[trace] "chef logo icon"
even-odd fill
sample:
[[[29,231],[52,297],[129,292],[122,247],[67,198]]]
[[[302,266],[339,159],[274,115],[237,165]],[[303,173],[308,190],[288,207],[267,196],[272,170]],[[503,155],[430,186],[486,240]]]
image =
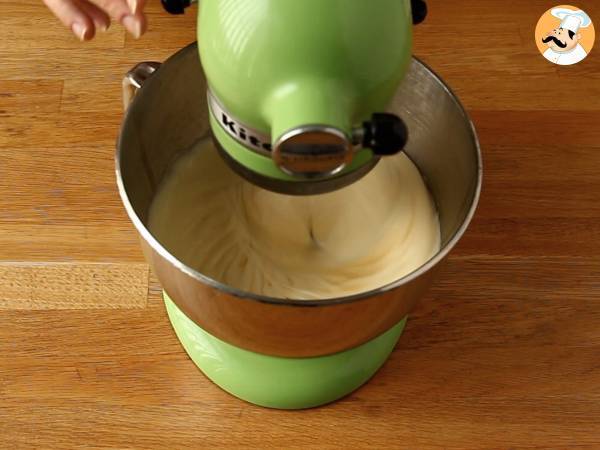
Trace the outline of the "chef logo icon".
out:
[[[538,49],[547,60],[557,65],[571,65],[584,60],[591,50],[594,43],[595,33],[593,24],[587,13],[576,7],[568,5],[561,5],[547,10],[538,21],[535,32],[535,38]]]

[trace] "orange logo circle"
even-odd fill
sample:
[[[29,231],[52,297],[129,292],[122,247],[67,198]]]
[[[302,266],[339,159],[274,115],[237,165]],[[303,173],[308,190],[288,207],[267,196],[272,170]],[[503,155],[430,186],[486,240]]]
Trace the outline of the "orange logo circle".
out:
[[[585,59],[592,49],[595,38],[595,32],[593,23],[585,11],[570,5],[560,5],[547,10],[540,18],[535,29],[535,41],[539,51],[550,62],[560,65],[570,65],[575,64]]]

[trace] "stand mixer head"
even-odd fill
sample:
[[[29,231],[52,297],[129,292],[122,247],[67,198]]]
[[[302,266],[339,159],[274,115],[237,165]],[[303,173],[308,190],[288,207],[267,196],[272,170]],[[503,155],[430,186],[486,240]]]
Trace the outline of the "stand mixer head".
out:
[[[412,25],[425,19],[426,7],[422,0],[377,0],[373,2],[358,0],[202,0],[198,16],[198,37],[200,58],[207,77],[211,128],[216,145],[223,157],[236,172],[251,182],[267,189],[287,194],[304,195],[328,192],[350,184],[363,176],[376,165],[380,157],[401,151],[408,139],[408,132],[402,118],[384,111],[406,71],[411,57]],[[182,13],[189,0],[162,0],[168,12]]]

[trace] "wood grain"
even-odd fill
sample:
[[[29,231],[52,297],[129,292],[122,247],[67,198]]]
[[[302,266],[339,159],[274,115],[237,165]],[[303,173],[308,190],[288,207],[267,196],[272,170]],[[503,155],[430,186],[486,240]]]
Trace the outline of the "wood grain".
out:
[[[600,48],[595,48],[584,62],[572,67],[552,66],[539,55],[532,37],[538,17],[551,5],[544,1],[429,2],[430,13],[425,23],[415,28],[415,52],[454,88],[475,122],[483,148],[485,174],[480,208],[469,230],[449,259],[436,286],[414,312],[394,355],[370,383],[340,402],[318,409],[295,412],[272,411],[248,405],[223,392],[204,377],[182,351],[166,317],[157,280],[147,270],[135,234],[120,203],[114,180],[114,145],[121,119],[120,80],[128,69],[142,60],[162,60],[195,38],[195,10],[177,18],[163,14],[158,1],[148,4],[149,33],[137,42],[116,25],[94,42],[81,45],[35,0],[16,3],[0,2],[0,448],[169,448],[233,447],[238,448],[600,448],[600,439]],[[580,4],[596,21],[600,21],[600,3]]]
[[[74,310],[79,309],[130,308],[145,308],[148,292],[148,275],[149,269],[146,264],[52,263],[1,263],[0,268],[0,285],[3,289],[0,301],[0,310],[7,309],[33,310],[56,309]]]

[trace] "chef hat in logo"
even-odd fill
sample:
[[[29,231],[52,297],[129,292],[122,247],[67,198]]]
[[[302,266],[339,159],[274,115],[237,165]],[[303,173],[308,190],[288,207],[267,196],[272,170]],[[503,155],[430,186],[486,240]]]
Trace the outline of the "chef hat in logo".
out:
[[[580,10],[573,10],[566,8],[553,8],[550,13],[555,17],[561,19],[560,27],[567,30],[577,33],[580,27],[584,28],[588,27],[591,23],[591,19],[584,11]]]

